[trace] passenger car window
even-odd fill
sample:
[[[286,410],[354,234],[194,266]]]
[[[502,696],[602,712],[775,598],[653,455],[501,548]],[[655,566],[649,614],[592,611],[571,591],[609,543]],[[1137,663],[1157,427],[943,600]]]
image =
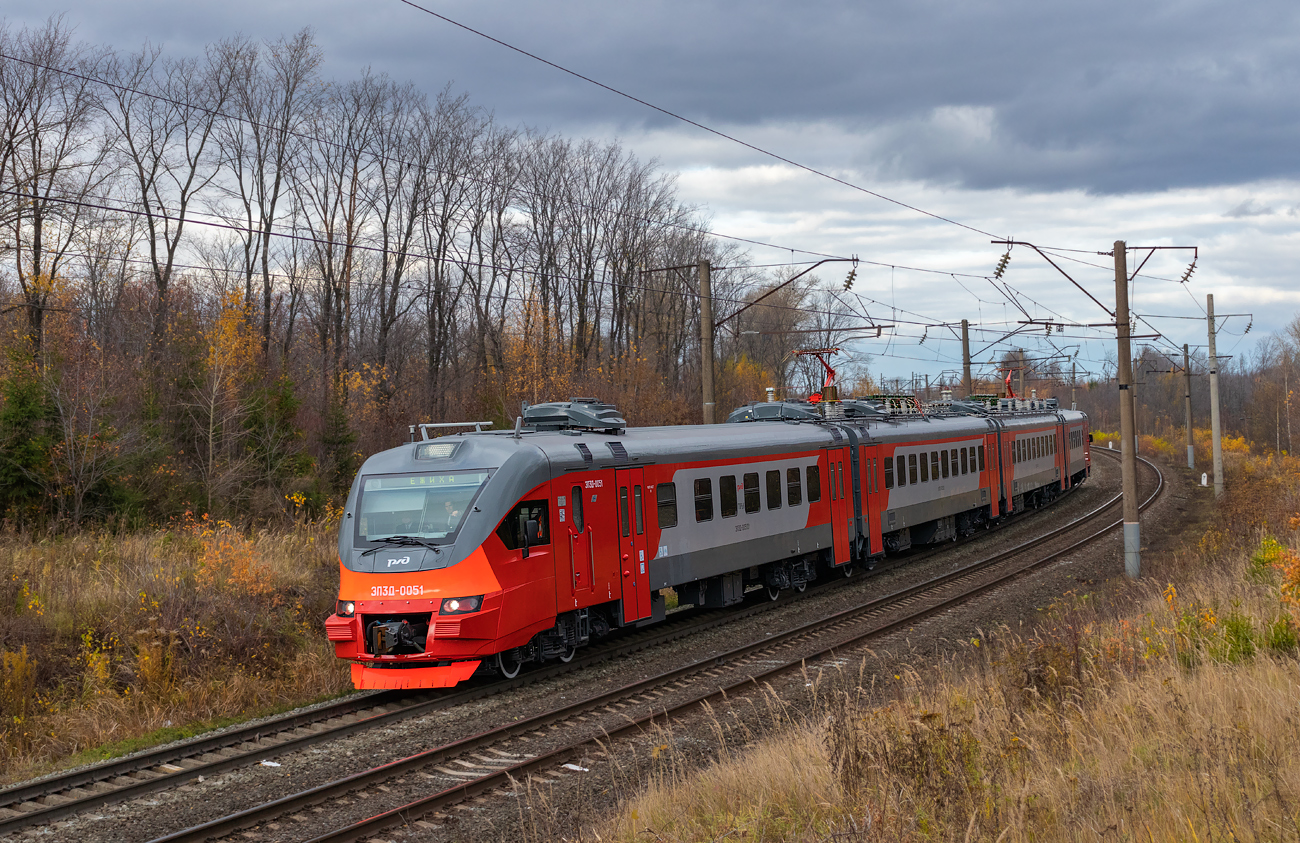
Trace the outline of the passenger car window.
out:
[[[918,481],[918,475],[917,458],[915,454],[911,454],[908,458],[909,462],[909,483],[915,485]]]
[[[643,500],[642,489],[641,485],[634,485],[634,520],[637,535],[642,535],[644,531]]]
[[[711,521],[713,517],[712,484],[711,478],[699,478],[694,481],[695,513],[697,522]]]
[[[892,489],[894,485],[894,477],[893,460],[887,457],[884,461],[884,484],[886,489]]]
[[[906,475],[906,457],[899,454],[896,458],[896,482],[899,487],[903,487],[907,484]]]
[[[677,504],[674,483],[659,483],[655,488],[658,517],[658,525],[660,529],[670,528],[677,525]]]
[[[622,537],[628,537],[630,533],[628,492],[627,487],[620,487],[619,494],[619,510],[621,533]]]
[[[799,506],[802,502],[801,478],[800,471],[797,467],[787,468],[787,499],[788,505],[792,507]]]
[[[760,511],[761,506],[758,473],[747,473],[743,476],[744,484],[744,495],[745,513],[752,513]]]
[[[806,468],[807,493],[809,502],[816,502],[820,500],[821,494],[819,466],[811,465]]]
[[[777,469],[766,472],[767,502],[767,507],[769,510],[776,509],[781,507],[781,492],[782,494],[780,473]]]
[[[734,475],[727,475],[719,478],[719,491],[721,514],[722,518],[733,517],[737,514],[737,494],[736,479]]]

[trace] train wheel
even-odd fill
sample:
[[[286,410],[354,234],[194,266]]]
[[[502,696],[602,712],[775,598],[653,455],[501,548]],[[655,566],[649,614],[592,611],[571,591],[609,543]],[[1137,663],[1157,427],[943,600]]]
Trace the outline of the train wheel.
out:
[[[512,679],[518,676],[522,667],[523,662],[519,657],[517,649],[510,650],[501,652],[496,655],[496,665],[498,670],[505,679]]]
[[[773,586],[767,586],[767,592],[770,600],[775,601],[779,598],[780,594],[780,588]]]
[[[572,661],[576,653],[576,647],[568,647],[558,658],[563,663],[568,663]]]
[[[855,571],[853,564],[849,563],[840,567],[840,572],[845,579],[850,578],[854,575]]]
[[[799,593],[803,593],[806,589],[807,584],[806,581],[799,581],[793,585],[795,591]]]

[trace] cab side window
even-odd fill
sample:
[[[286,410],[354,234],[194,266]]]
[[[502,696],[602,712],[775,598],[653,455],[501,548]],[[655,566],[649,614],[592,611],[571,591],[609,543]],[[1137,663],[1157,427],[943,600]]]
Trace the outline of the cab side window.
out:
[[[514,550],[522,548],[525,542],[527,520],[534,520],[538,522],[538,538],[529,544],[531,548],[550,545],[550,536],[548,520],[548,506],[546,500],[527,500],[517,504],[498,526],[496,533],[507,549]]]

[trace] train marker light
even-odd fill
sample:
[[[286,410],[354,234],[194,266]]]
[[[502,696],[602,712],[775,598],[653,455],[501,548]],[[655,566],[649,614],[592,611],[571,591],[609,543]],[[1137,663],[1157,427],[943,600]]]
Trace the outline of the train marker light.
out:
[[[439,613],[443,615],[464,614],[478,611],[482,607],[483,596],[476,596],[444,599],[441,604]]]

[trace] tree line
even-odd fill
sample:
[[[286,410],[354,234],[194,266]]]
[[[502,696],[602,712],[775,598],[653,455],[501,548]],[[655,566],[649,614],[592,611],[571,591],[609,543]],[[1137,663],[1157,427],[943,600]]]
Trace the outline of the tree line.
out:
[[[489,419],[509,425],[521,404],[591,394],[616,403],[635,424],[699,421],[698,260],[712,262],[716,319],[780,285],[796,269],[754,267],[741,244],[711,235],[707,213],[680,200],[673,175],[618,145],[506,125],[449,87],[433,96],[368,69],[345,81],[321,76],[323,56],[309,29],[265,43],[237,36],[210,44],[200,56],[174,57],[155,44],[124,50],[81,42],[57,16],[39,27],[0,26],[0,316],[4,329],[0,379],[0,513],[11,527],[75,528],[88,520],[153,524],[191,511],[254,519],[316,513],[348,485],[362,455],[401,442],[411,422]],[[723,408],[759,396],[763,387],[817,374],[789,351],[810,341],[830,344],[849,317],[811,274],[779,290],[730,324],[718,337],[718,401]]]

